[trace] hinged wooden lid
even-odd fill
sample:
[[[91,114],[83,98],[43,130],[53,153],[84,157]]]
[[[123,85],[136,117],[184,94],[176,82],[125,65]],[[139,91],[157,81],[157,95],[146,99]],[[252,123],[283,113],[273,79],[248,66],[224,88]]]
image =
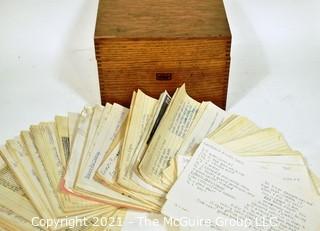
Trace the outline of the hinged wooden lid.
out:
[[[100,0],[97,21],[95,36],[97,38],[168,38],[226,37],[229,38],[231,35],[224,7],[222,0]]]

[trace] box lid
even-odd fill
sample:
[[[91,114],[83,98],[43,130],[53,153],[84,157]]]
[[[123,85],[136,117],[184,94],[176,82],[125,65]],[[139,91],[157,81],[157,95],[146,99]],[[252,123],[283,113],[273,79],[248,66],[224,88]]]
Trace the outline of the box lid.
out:
[[[100,0],[95,35],[96,38],[166,38],[213,37],[231,37],[231,35],[224,7],[222,0]]]

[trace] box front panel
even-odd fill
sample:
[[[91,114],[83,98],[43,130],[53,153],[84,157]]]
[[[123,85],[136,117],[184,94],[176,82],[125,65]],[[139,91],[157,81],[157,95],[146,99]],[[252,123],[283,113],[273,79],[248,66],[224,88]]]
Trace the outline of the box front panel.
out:
[[[205,40],[187,39],[189,40],[149,41],[106,41],[96,42],[96,49],[99,73],[101,96],[102,102],[117,102],[129,106],[131,95],[133,90],[140,89],[146,93],[157,98],[162,91],[167,90],[172,94],[176,88],[185,82],[188,91],[191,96],[199,101],[206,100],[212,101],[221,107],[225,108],[228,81],[229,65],[229,56],[230,42],[222,40]]]

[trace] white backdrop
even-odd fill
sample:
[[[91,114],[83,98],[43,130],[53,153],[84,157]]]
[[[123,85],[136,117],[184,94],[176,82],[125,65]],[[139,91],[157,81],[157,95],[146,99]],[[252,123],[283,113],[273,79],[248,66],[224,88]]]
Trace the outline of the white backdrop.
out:
[[[247,116],[263,127],[275,127],[282,131],[291,146],[304,153],[313,170],[320,174],[320,60],[320,1],[314,0],[305,1],[301,0],[224,0],[233,36],[229,92],[227,105],[229,110]],[[20,130],[27,129],[30,124],[52,119],[55,114],[64,114],[69,111],[80,111],[84,104],[100,103],[99,90],[93,43],[93,36],[98,0],[0,0],[0,141],[1,145],[7,139],[17,135]]]

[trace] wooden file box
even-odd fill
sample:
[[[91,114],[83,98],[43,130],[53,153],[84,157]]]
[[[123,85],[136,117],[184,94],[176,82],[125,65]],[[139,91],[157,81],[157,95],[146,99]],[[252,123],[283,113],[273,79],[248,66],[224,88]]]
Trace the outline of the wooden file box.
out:
[[[185,82],[188,93],[198,101],[209,100],[224,108],[226,101],[230,60],[231,35],[222,0],[100,0],[95,33],[95,40],[96,57],[98,65],[99,78],[102,103],[109,102],[116,102],[129,107],[132,91],[139,88],[152,97],[158,97],[161,92],[166,89],[172,94],[176,88]]]

